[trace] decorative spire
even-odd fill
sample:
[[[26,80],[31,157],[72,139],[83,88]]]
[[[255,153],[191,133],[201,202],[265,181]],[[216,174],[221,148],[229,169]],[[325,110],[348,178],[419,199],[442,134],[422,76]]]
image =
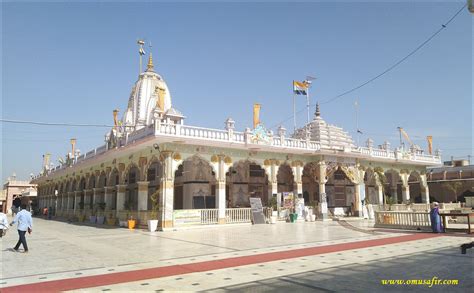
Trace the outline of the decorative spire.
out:
[[[154,71],[153,59],[152,58],[152,53],[150,52],[147,66],[147,70],[145,71]]]
[[[316,110],[315,115],[316,117],[320,117],[320,109],[319,102],[317,102],[316,106]]]

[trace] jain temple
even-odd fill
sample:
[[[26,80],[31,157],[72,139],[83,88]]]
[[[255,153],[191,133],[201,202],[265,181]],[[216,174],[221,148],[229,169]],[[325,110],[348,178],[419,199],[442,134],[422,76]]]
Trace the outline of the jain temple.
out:
[[[226,224],[250,221],[249,197],[259,197],[265,207],[275,203],[281,211],[284,204],[283,194],[291,193],[312,208],[318,219],[326,219],[338,211],[348,212],[352,216],[360,217],[365,204],[384,204],[389,197],[400,203],[412,202],[429,203],[426,168],[441,164],[440,154],[428,155],[418,148],[392,148],[388,142],[376,147],[370,139],[362,146],[357,146],[349,134],[341,128],[327,123],[322,110],[318,105],[311,121],[291,135],[281,125],[275,133],[258,124],[252,129],[237,130],[233,119],[228,118],[221,129],[210,129],[186,124],[184,114],[173,107],[172,95],[164,79],[156,72],[150,53],[146,70],[140,74],[130,93],[126,110],[119,121],[118,110],[114,111],[115,126],[106,134],[104,144],[83,154],[75,151],[74,141],[67,160],[54,168],[45,155],[42,172],[31,181],[38,185],[38,207],[53,207],[57,217],[65,217],[101,215],[122,221],[132,217],[143,223],[152,218],[158,219],[159,229],[166,230],[197,219],[202,224]]]

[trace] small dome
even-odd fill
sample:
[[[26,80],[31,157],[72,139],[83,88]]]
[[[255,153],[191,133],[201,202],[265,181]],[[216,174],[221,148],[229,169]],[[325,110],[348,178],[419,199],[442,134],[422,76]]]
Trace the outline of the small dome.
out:
[[[170,108],[170,109],[166,111],[165,115],[167,116],[176,117],[184,118],[185,116],[179,111],[173,108]]]

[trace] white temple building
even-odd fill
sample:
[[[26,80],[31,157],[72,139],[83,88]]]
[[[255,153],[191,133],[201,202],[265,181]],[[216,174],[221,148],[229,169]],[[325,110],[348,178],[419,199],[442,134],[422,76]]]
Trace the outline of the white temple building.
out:
[[[72,150],[70,159],[56,167],[44,166],[43,171],[31,181],[38,186],[39,206],[55,207],[57,216],[70,217],[101,215],[122,220],[132,216],[142,222],[157,216],[160,229],[172,228],[179,225],[187,215],[201,215],[200,220],[210,224],[236,223],[246,221],[250,214],[249,197],[260,197],[264,205],[268,205],[275,196],[280,209],[283,205],[282,192],[292,192],[304,200],[306,204],[316,207],[319,218],[325,219],[337,208],[349,209],[353,215],[360,216],[363,205],[368,202],[383,204],[388,195],[400,202],[416,201],[429,202],[429,193],[425,171],[427,166],[440,165],[440,154],[428,155],[419,149],[405,150],[398,148],[392,149],[387,142],[376,148],[369,139],[364,147],[355,145],[350,135],[341,128],[327,123],[322,117],[319,105],[311,122],[290,135],[280,126],[277,133],[258,127],[241,131],[235,129],[235,121],[230,118],[225,121],[223,129],[210,129],[185,124],[185,116],[172,106],[172,96],[162,76],[155,71],[151,53],[146,70],[140,74],[130,93],[127,106],[121,119],[115,118],[116,125],[105,135],[105,144],[81,155]],[[154,215],[152,208],[154,203],[152,195],[157,195],[158,215]],[[419,194],[410,194],[410,187],[413,183],[419,185]]]

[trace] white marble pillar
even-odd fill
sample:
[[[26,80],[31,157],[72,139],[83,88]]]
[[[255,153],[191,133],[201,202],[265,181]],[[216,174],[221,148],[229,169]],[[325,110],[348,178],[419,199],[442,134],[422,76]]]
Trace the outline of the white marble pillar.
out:
[[[325,185],[327,181],[326,178],[326,165],[324,161],[322,161],[318,163],[319,167],[319,194],[320,210],[319,219],[323,220],[328,220],[328,212],[327,197],[325,189]]]
[[[218,210],[218,224],[226,224],[226,166],[224,160],[226,156],[219,155],[217,163],[214,163],[217,171],[216,176],[217,181],[216,184],[216,207]]]
[[[149,182],[147,181],[139,181],[138,183],[137,181],[138,189],[138,211],[147,211],[148,209],[148,188]]]
[[[429,189],[427,181],[427,177],[426,174],[421,174],[420,177],[420,187],[421,191],[422,203],[426,203],[429,204],[430,202],[429,193]]]
[[[106,187],[104,188],[104,192],[105,204],[106,204],[105,208],[106,210],[110,210],[114,209],[113,202],[113,197],[115,190],[115,188],[113,187]]]
[[[117,212],[122,211],[124,210],[125,198],[126,191],[127,185],[117,185],[116,187],[117,191],[116,206],[116,210]]]
[[[355,199],[354,206],[355,212],[354,210],[354,215],[358,217],[362,217],[363,215],[363,211],[362,213],[363,206],[362,201],[365,201],[366,196],[365,189],[365,183],[362,182],[362,183],[355,184]]]
[[[172,156],[172,152],[168,151],[162,151],[161,154],[162,157],[163,175],[161,179],[160,190],[160,202],[161,212],[159,224],[159,229],[162,230],[168,228],[172,228],[173,226],[174,197],[174,164]]]
[[[377,194],[378,202],[379,205],[383,205],[384,204],[384,200],[383,187],[381,184],[378,184],[375,186]]]

